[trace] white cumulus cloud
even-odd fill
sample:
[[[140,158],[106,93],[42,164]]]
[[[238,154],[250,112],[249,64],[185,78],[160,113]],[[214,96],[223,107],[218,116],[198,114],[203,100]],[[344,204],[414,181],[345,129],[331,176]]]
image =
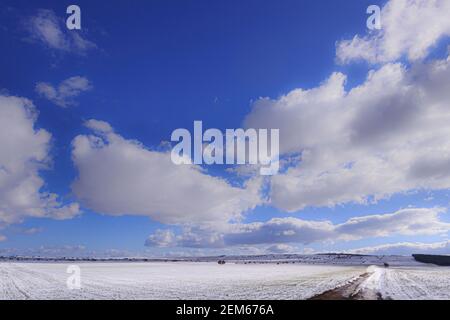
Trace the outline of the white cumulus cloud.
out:
[[[362,37],[357,35],[351,40],[344,40],[337,43],[337,58],[339,62],[346,63],[356,60],[365,60],[371,63],[384,63],[397,60],[406,55],[410,61],[415,61],[423,58],[427,56],[431,48],[435,46],[440,39],[450,36],[450,21],[449,17],[450,7],[450,2],[447,0],[389,0],[382,9],[381,14],[382,29],[378,31],[371,31],[367,35]]]
[[[205,248],[218,248],[230,246],[273,244],[285,245],[289,243],[305,244],[356,240],[365,238],[384,237],[396,235],[437,235],[446,234],[450,229],[450,224],[440,220],[439,215],[443,213],[443,209],[437,208],[407,208],[391,213],[354,217],[341,224],[335,224],[330,221],[311,221],[292,217],[280,218],[273,218],[265,222],[240,223],[230,224],[218,231],[210,228],[200,228],[196,227],[184,228],[180,234],[176,234],[171,230],[158,230],[147,238],[146,245],[152,247],[182,247]]]
[[[193,165],[176,165],[172,163],[170,153],[149,150],[137,141],[128,140],[113,132],[111,126],[105,122],[90,119],[85,125],[93,130],[93,135],[78,135],[73,141],[73,161],[78,171],[78,177],[73,184],[73,191],[83,204],[97,212],[113,215],[122,215],[127,214],[148,216],[159,222],[173,224],[202,224],[213,223],[218,224],[241,218],[243,212],[253,208],[262,201],[259,196],[260,179],[250,180],[244,188],[232,186],[223,179],[207,175],[200,167]]]
[[[289,211],[296,211],[309,206],[332,206],[348,203],[370,203],[397,193],[420,189],[434,190],[450,188],[450,126],[450,107],[450,58],[425,63],[418,63],[408,68],[399,63],[389,63],[377,70],[370,71],[364,82],[348,91],[344,88],[346,77],[340,73],[334,73],[320,86],[310,89],[297,89],[275,100],[264,98],[258,100],[245,121],[245,127],[280,128],[280,153],[285,156],[294,155],[301,160],[281,173],[271,178],[271,203],[278,208]]]
[[[39,174],[40,171],[49,167],[50,163],[49,151],[51,135],[43,129],[36,129],[35,124],[37,113],[31,101],[24,98],[0,95],[0,228],[10,224],[20,222],[27,217],[45,217],[57,219],[64,219],[71,218],[79,214],[79,207],[77,203],[63,205],[56,194],[43,191],[44,181]]]

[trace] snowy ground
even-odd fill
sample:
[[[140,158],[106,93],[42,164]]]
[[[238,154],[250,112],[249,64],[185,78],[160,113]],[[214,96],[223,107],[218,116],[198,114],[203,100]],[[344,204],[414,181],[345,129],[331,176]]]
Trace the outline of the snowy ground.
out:
[[[422,267],[406,267],[388,268],[370,267],[371,274],[365,282],[360,286],[360,290],[370,290],[380,293],[383,299],[412,299],[416,300],[431,299],[450,299],[450,267],[441,267],[429,265],[425,265]]]
[[[127,263],[80,263],[82,290],[69,290],[66,285],[68,263],[10,263],[2,262],[0,266],[0,299],[304,299],[346,283],[365,271],[366,267],[286,264],[282,265],[272,264],[224,264],[195,262]]]
[[[78,290],[68,290],[66,283],[69,274],[65,273],[70,263],[20,263],[0,262],[0,299],[257,299],[306,299],[332,289],[348,286],[353,283],[358,285],[350,295],[362,298],[372,298],[377,296],[386,299],[450,299],[450,267],[439,267],[430,265],[393,267],[387,268],[376,266],[348,266],[263,263],[242,264],[228,263],[222,266],[212,262],[151,262],[147,263],[105,262],[80,262],[82,288]]]

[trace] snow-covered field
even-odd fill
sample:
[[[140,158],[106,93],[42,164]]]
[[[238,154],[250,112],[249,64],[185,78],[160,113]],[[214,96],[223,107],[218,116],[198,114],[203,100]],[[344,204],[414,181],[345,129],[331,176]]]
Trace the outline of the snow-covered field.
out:
[[[361,285],[360,289],[363,290],[369,289],[380,293],[383,299],[400,299],[405,300],[412,299],[416,300],[423,299],[450,299],[450,267],[441,267],[429,265],[425,265],[422,267],[408,267],[388,268],[370,267],[369,271],[373,272],[367,280]]]
[[[91,262],[81,262],[77,264],[81,269],[81,289],[69,290],[66,283],[70,274],[66,273],[69,263],[36,263],[0,262],[0,299],[257,299],[306,299],[321,293],[347,284],[356,279],[360,279],[361,283],[355,291],[361,293],[360,297],[374,297],[376,293],[384,299],[450,299],[450,267],[440,267],[423,264],[419,266],[405,266],[385,268],[377,266],[364,266],[308,265],[296,263],[281,264],[271,263],[229,263],[222,265],[212,262]],[[365,278],[358,278],[364,274]]]
[[[14,263],[0,262],[0,299],[304,299],[346,283],[365,271],[366,267],[287,264],[236,264],[230,263],[223,265],[211,262],[187,262],[133,263],[80,263],[82,288],[78,290],[68,290],[66,283],[69,274],[65,273],[69,263]]]

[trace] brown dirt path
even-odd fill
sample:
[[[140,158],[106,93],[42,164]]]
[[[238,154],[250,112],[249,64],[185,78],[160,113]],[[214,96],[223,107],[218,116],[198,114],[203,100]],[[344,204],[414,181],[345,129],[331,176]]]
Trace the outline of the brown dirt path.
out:
[[[359,290],[359,286],[370,276],[370,273],[364,273],[356,279],[347,284],[334,289],[329,290],[317,295],[310,298],[309,300],[383,300],[379,293],[368,290]]]

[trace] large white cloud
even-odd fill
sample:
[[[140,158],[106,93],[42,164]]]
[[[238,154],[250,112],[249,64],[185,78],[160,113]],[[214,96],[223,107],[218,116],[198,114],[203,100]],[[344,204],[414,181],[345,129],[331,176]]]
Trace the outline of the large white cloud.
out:
[[[421,59],[427,56],[430,49],[437,44],[440,39],[450,36],[450,20],[448,17],[450,10],[450,2],[447,0],[389,0],[382,10],[381,14],[382,30],[371,32],[367,35],[363,37],[357,36],[350,40],[344,40],[337,43],[337,57],[339,62],[343,63],[347,63],[353,60],[366,60],[372,63],[395,61],[405,55],[411,61]]]
[[[56,194],[43,191],[44,181],[39,175],[39,171],[48,168],[50,164],[49,152],[51,135],[46,130],[34,128],[37,114],[34,106],[29,100],[17,97],[0,95],[0,228],[10,224],[20,222],[27,217],[46,217],[58,219],[71,218],[79,213],[79,206],[75,203],[65,206],[58,199]]]
[[[291,243],[308,244],[316,242],[345,241],[377,237],[384,237],[396,235],[435,235],[446,234],[450,229],[450,224],[440,220],[439,215],[444,211],[439,208],[408,208],[385,214],[363,216],[352,218],[341,224],[334,224],[329,221],[309,221],[292,217],[282,218],[274,218],[266,222],[240,223],[229,225],[221,231],[217,231],[205,228],[185,228],[179,235],[171,230],[158,230],[147,238],[146,245],[152,247],[171,247],[218,248],[230,246]]]
[[[257,101],[245,121],[245,127],[280,128],[280,153],[286,155],[292,154],[301,155],[299,163],[290,167],[285,173],[272,177],[271,186],[271,200],[273,205],[288,211],[295,211],[310,206],[332,206],[349,202],[364,203],[387,197],[395,193],[419,189],[450,189],[450,104],[450,58],[425,64],[416,64],[409,69],[398,63],[385,65],[377,70],[370,71],[366,80],[360,85],[348,91],[344,89],[346,77],[340,73],[335,73],[318,87],[307,90],[297,89],[275,100],[265,98]]]
[[[396,211],[393,213],[354,217],[344,223],[336,225],[335,230],[343,239],[361,239],[367,237],[384,237],[392,235],[407,235],[411,236],[418,235],[431,235],[446,234],[450,229],[450,223],[443,222],[439,219],[439,215],[443,213],[445,209],[439,208],[409,208]]]
[[[223,179],[207,175],[200,167],[193,165],[175,165],[171,160],[170,153],[153,151],[146,148],[139,142],[125,139],[114,132],[108,123],[91,119],[86,124],[95,134],[78,136],[74,139],[72,157],[79,174],[73,185],[73,190],[84,205],[98,212],[113,215],[131,214],[148,216],[159,222],[173,224],[222,224],[240,218],[243,212],[253,208],[261,201],[259,195],[260,179],[250,180],[244,188],[232,186]]]

